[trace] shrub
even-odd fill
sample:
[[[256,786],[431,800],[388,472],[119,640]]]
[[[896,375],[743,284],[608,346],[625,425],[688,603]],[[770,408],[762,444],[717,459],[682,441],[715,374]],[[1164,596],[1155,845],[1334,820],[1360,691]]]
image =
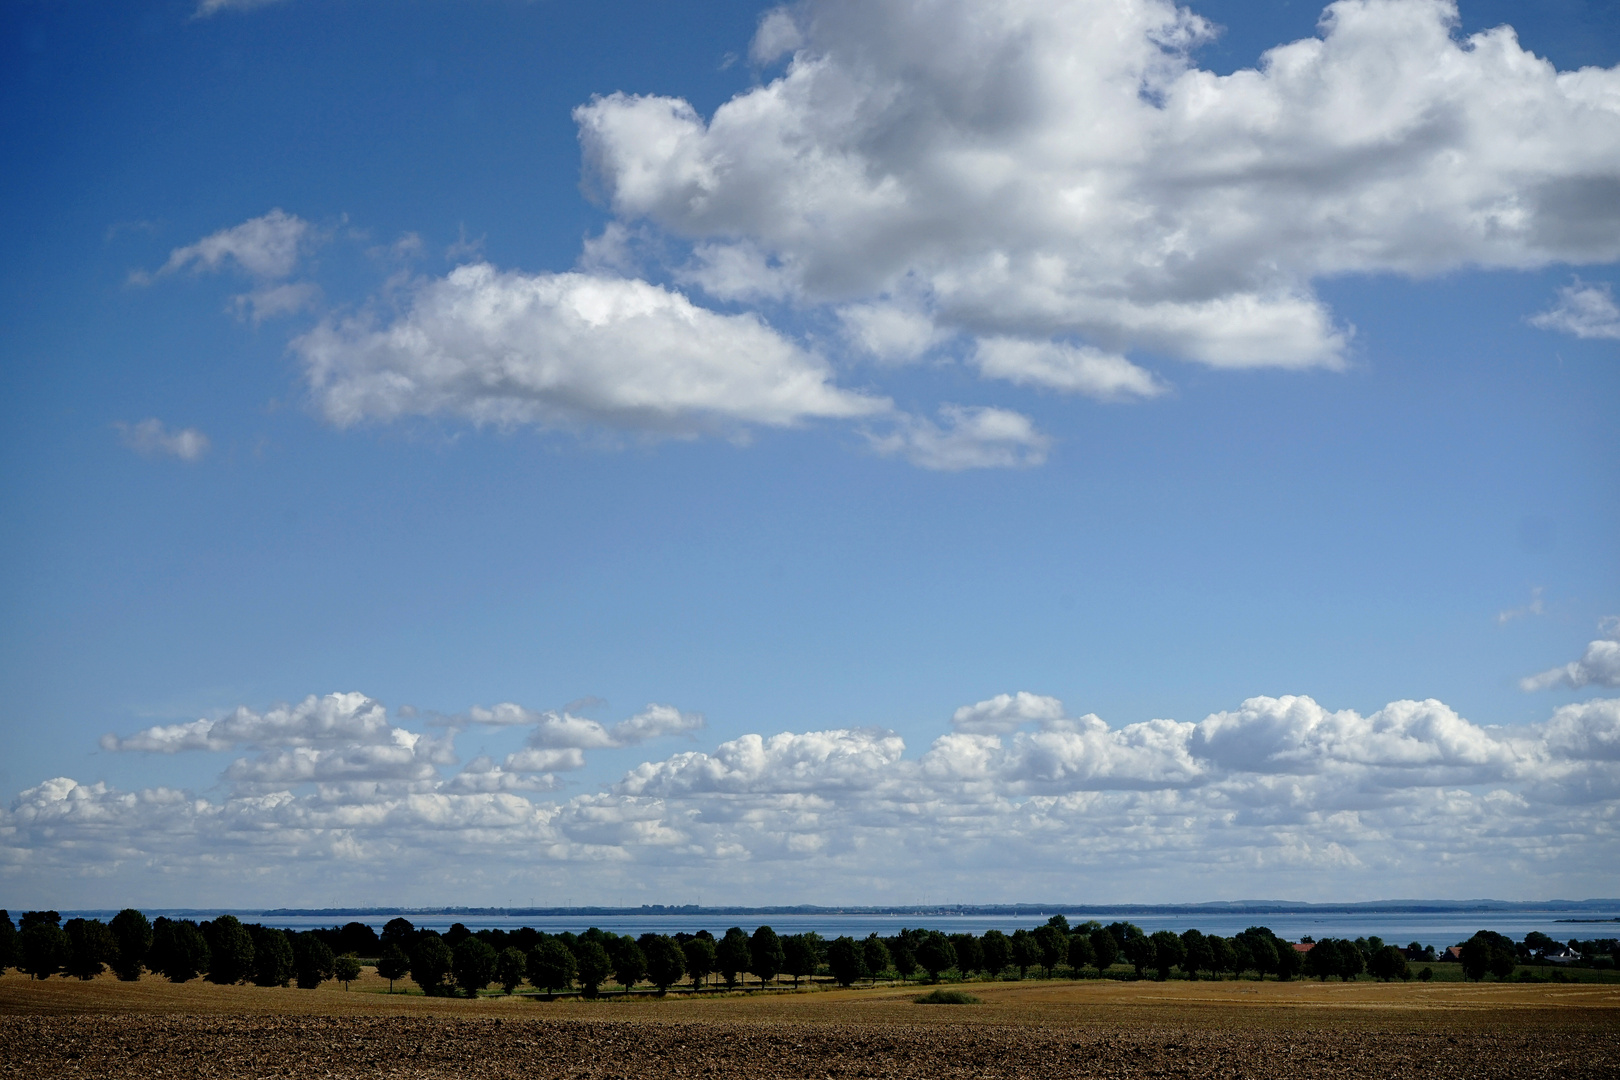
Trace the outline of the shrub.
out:
[[[913,1001],[918,1004],[976,1004],[981,1003],[981,999],[971,994],[959,990],[938,988],[929,993],[916,997]]]

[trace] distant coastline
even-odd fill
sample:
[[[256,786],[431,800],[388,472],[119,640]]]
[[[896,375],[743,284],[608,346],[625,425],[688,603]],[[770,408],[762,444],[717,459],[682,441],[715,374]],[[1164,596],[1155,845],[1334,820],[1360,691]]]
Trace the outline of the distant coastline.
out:
[[[1475,900],[1400,900],[1329,903],[1253,900],[1154,905],[1150,904],[1048,903],[972,905],[812,905],[730,906],[683,905],[470,907],[462,906],[427,906],[327,907],[252,909],[198,908],[148,909],[182,916],[189,913],[229,911],[234,914],[277,918],[411,916],[504,917],[614,917],[699,916],[730,917],[851,915],[923,917],[986,916],[1026,917],[1059,914],[1084,917],[1094,914],[1152,916],[1239,914],[1407,914],[1568,912],[1572,917],[1588,911],[1613,911],[1620,907],[1620,899],[1519,901]],[[1614,918],[1585,919],[1571,917],[1552,920],[1558,922],[1614,922]]]

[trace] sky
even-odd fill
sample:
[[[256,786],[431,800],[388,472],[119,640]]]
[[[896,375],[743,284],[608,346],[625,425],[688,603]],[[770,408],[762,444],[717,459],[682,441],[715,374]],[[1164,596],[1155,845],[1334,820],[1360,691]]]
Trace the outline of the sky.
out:
[[[1620,11],[1601,0],[1250,0],[805,0],[801,3],[471,0],[17,0],[0,21],[0,906],[28,907],[1088,902],[1620,897]]]

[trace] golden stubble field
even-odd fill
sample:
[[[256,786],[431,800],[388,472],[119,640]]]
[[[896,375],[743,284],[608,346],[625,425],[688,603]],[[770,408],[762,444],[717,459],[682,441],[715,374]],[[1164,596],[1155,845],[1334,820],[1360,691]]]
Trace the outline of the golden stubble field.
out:
[[[314,991],[113,980],[32,982],[12,972],[0,977],[0,1076],[260,1077],[293,1076],[630,1080],[654,1076],[720,1080],[919,1078],[1234,1077],[1620,1077],[1620,986],[1324,983],[1035,981],[972,985],[980,1005],[914,1005],[915,987],[715,997],[545,1002],[522,998],[438,999],[374,993],[384,985],[370,972],[347,993],[333,983]]]

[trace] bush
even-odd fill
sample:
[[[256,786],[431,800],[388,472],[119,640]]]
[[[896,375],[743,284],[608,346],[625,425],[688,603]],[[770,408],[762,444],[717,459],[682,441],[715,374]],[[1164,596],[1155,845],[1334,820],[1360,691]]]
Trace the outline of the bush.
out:
[[[918,1004],[980,1004],[982,999],[962,991],[949,989],[939,988],[927,994],[916,997],[913,1001]]]

